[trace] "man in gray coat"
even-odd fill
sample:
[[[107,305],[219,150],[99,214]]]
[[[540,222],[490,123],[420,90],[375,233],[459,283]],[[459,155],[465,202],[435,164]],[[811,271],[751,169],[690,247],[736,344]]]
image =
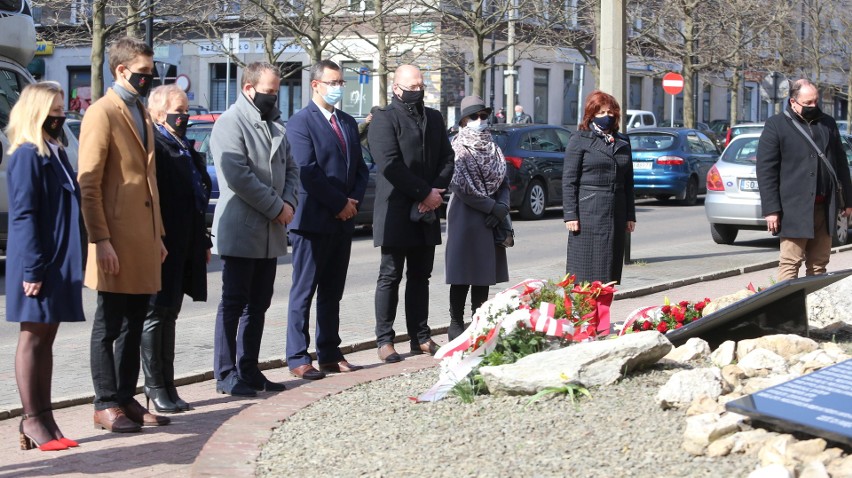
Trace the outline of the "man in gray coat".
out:
[[[286,225],[292,221],[297,200],[298,168],[292,158],[277,106],[281,72],[272,64],[256,62],[248,65],[243,72],[241,92],[236,101],[216,122],[212,131],[210,147],[214,160],[221,193],[215,212],[212,229],[214,246],[212,251],[220,255],[223,263],[222,280],[222,294],[215,325],[214,352],[214,369],[218,392],[238,396],[255,396],[257,390],[284,391],[284,384],[270,382],[257,367],[266,311],[270,305],[278,257],[287,254]]]

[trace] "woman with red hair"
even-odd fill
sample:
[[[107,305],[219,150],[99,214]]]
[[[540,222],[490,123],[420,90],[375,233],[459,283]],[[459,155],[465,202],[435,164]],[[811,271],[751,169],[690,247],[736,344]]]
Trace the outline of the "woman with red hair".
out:
[[[594,91],[587,98],[582,121],[577,132],[572,136],[566,149],[563,173],[563,218],[569,234],[567,252],[567,272],[576,275],[578,281],[621,282],[625,232],[633,232],[635,225],[634,189],[631,148],[628,138],[618,132],[622,110],[614,97],[601,91]]]

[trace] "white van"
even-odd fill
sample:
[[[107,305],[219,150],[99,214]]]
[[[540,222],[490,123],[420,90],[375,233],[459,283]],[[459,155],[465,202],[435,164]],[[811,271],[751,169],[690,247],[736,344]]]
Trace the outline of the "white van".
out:
[[[7,165],[7,154],[10,144],[5,132],[11,110],[17,101],[23,88],[27,85],[36,82],[24,66],[32,60],[36,47],[36,33],[29,6],[25,0],[7,0],[0,2],[0,37],[0,249],[5,250],[8,233],[8,195],[6,169]],[[66,149],[72,166],[76,171],[78,152],[77,140],[66,125],[65,132]]]
[[[649,127],[656,126],[657,122],[654,113],[644,110],[627,110],[626,115],[626,127],[623,131],[629,131],[634,128],[643,127]]]

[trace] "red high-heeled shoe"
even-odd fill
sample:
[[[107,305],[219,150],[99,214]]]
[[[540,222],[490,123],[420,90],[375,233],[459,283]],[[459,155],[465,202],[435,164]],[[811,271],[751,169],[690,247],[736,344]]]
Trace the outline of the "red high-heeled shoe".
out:
[[[66,437],[63,437],[58,439],[59,442],[66,446],[70,448],[73,447],[77,447],[79,446],[78,442],[77,442]]]
[[[29,450],[38,447],[39,450],[44,451],[52,451],[65,450],[69,448],[69,446],[56,439],[40,444],[34,439],[23,432],[23,421],[38,416],[39,414],[30,415],[28,414],[22,414],[22,418],[19,427],[19,432],[20,436],[19,438],[21,450]]]

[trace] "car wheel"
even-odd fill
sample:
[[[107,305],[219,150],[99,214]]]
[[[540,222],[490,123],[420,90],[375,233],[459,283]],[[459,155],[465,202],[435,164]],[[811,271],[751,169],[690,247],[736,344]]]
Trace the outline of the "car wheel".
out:
[[[529,220],[536,220],[541,219],[544,215],[547,203],[547,195],[546,190],[543,184],[540,180],[531,180],[520,209],[520,214],[521,218]]]
[[[849,218],[842,216],[838,210],[835,222],[835,226],[832,232],[832,247],[844,246],[848,241]]]
[[[692,177],[688,180],[684,194],[684,198],[679,202],[685,206],[693,206],[697,204],[698,196],[698,183],[697,178]]]
[[[670,195],[664,194],[661,194],[653,196],[659,201],[665,202],[666,201],[672,196]]]
[[[718,224],[710,223],[711,236],[714,242],[718,244],[724,244],[728,245],[733,244],[738,234],[738,229],[736,226],[724,224]]]

